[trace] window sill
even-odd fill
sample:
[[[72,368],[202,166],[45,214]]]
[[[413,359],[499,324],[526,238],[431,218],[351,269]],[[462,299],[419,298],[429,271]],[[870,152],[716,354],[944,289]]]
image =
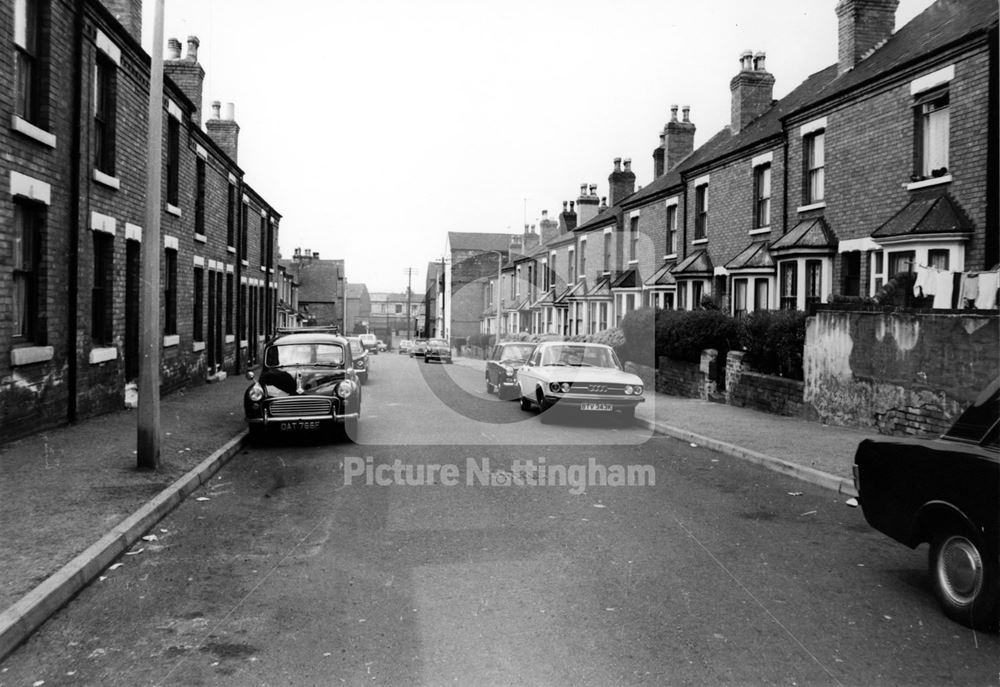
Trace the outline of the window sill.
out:
[[[813,210],[822,209],[826,207],[825,201],[821,201],[816,203],[800,206],[795,210],[800,213],[801,213]]]
[[[239,347],[242,348],[247,348],[248,344],[248,340],[240,340]]]
[[[16,115],[13,115],[11,125],[14,130],[36,141],[54,149],[57,144],[57,140],[56,136],[48,132]]]
[[[169,203],[167,203],[165,207],[165,211],[170,214],[179,217],[183,214],[180,208]]]
[[[54,346],[26,346],[12,349],[10,354],[11,366],[14,367],[49,361],[54,357]]]
[[[261,272],[265,272],[267,271],[267,267],[264,265],[260,265],[260,270]]]
[[[177,346],[179,343],[179,335],[176,334],[172,335],[163,335],[163,346],[164,348]]]
[[[708,238],[703,238],[699,239],[694,239],[692,242],[693,245],[700,245],[707,244],[708,242]]]
[[[749,231],[749,235],[752,236],[765,234],[769,234],[771,231],[771,227],[764,227],[755,229]]]
[[[92,178],[95,181],[103,185],[116,190],[120,190],[120,180],[97,169],[94,169]]]
[[[635,260],[630,260],[628,261],[628,265],[638,265],[638,261],[639,262],[636,258]]]
[[[118,359],[118,351],[116,347],[112,346],[110,347],[100,347],[91,349],[89,353],[89,364],[94,365]]]
[[[229,344],[234,342],[235,340],[235,335],[229,334],[225,336],[225,340],[224,338],[225,343]]]
[[[951,174],[948,174],[943,176],[934,178],[926,179],[921,181],[909,183],[905,185],[905,190],[912,191],[935,186],[952,182],[953,178]]]
[[[192,352],[199,352],[204,351],[206,345],[204,341],[194,341],[192,345]]]
[[[248,267],[249,264],[247,260],[245,259],[241,259],[241,265],[244,267]]]
[[[672,260],[677,258],[677,254],[676,253],[672,253],[664,256],[663,255],[663,260]]]
[[[234,246],[227,246],[226,250],[227,250],[228,253],[235,254],[236,252],[236,250]]]
[[[205,243],[207,242],[207,238],[206,235],[202,234],[196,232],[194,235],[194,239],[196,242]]]

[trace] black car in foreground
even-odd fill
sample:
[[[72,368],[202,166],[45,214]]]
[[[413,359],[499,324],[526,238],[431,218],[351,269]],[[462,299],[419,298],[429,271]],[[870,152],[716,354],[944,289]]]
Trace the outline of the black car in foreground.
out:
[[[356,436],[361,404],[361,388],[355,371],[348,341],[325,328],[281,330],[265,347],[259,378],[251,370],[246,373],[251,384],[244,394],[244,407],[251,437],[258,439],[271,432],[282,433],[315,432],[323,429],[341,430],[351,437]]]
[[[361,337],[349,337],[347,338],[352,354],[354,367],[358,381],[362,384],[366,384],[370,375],[371,361],[369,355],[369,351],[365,346]]]
[[[537,344],[525,342],[503,342],[494,346],[487,357],[485,375],[487,394],[496,393],[501,400],[512,400],[518,398],[519,394],[517,379],[517,373],[530,357]]]
[[[1000,441],[999,379],[992,382],[944,435],[937,439],[864,440],[860,443],[855,454],[854,478],[864,516],[871,526],[912,549],[925,542],[930,544],[928,564],[932,585],[943,609],[950,618],[974,628],[994,627],[997,621],[1000,580]]]

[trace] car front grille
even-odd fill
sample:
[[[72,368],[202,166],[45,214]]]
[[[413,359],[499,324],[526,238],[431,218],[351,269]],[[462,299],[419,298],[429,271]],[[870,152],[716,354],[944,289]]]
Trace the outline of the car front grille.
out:
[[[573,382],[571,388],[571,392],[576,393],[580,393],[604,395],[619,395],[624,394],[624,385],[620,384],[595,383],[591,382]]]
[[[330,399],[317,397],[286,397],[272,400],[268,407],[270,415],[276,417],[296,417],[329,415],[332,411],[332,404]]]

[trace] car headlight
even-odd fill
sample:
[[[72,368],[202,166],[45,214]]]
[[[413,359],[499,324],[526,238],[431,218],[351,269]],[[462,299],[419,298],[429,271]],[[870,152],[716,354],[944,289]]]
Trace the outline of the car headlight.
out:
[[[563,393],[567,393],[569,392],[571,388],[571,384],[568,382],[562,382],[560,385],[560,389]]]
[[[626,385],[624,388],[624,393],[627,395],[632,395],[633,393],[633,386],[631,385]]]
[[[339,384],[336,388],[336,395],[342,399],[346,399],[350,397],[354,390],[353,384],[349,381],[345,380]]]
[[[248,393],[248,398],[253,402],[258,402],[262,399],[264,395],[264,391],[262,387],[258,384],[254,384],[250,389]]]
[[[560,383],[556,382],[550,382],[549,387],[550,391],[555,392],[559,392],[561,387],[560,388]]]
[[[509,377],[513,376],[514,372],[512,368],[508,366],[504,366],[503,369],[506,376]]]
[[[643,393],[643,387],[641,386],[635,386],[633,389],[633,393],[636,395],[642,395]]]

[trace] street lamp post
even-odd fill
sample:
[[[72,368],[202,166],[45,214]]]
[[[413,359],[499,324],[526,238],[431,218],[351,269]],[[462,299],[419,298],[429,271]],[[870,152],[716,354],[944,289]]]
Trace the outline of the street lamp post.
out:
[[[502,269],[504,253],[498,250],[485,250],[482,252],[496,254],[498,258],[498,266],[496,288],[495,307],[496,305],[495,326],[496,328],[495,339],[496,344],[500,342],[501,320],[501,291]]]

